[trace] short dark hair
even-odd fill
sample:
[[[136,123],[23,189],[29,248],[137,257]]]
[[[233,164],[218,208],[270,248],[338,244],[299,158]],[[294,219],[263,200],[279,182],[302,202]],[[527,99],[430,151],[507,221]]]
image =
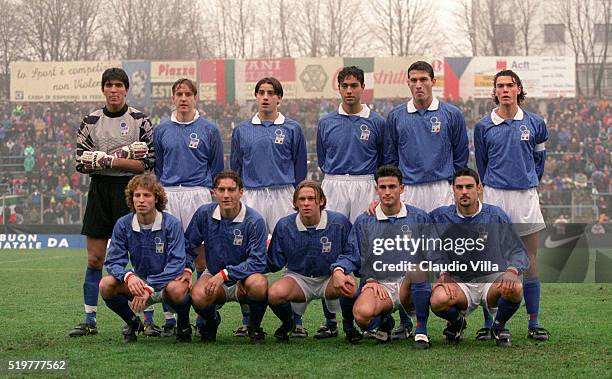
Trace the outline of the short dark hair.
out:
[[[480,185],[480,180],[479,175],[476,171],[470,168],[469,169],[468,167],[457,170],[453,176],[452,183],[454,185],[456,180],[458,177],[467,176],[474,178],[476,185]]]
[[[154,174],[149,172],[148,172],[134,176],[128,183],[124,192],[127,205],[131,212],[135,212],[133,197],[134,193],[139,187],[147,190],[154,194],[156,198],[155,206],[158,211],[162,212],[165,208],[167,204],[167,196],[163,187],[159,182]]]
[[[352,76],[359,81],[362,86],[364,85],[364,71],[358,67],[356,66],[347,66],[342,69],[338,74],[338,84],[341,85],[342,83],[347,77]]]
[[[319,182],[311,180],[304,180],[298,184],[294,191],[293,198],[293,204],[294,210],[298,210],[296,204],[298,199],[298,195],[301,189],[306,188],[312,188],[315,192],[316,201],[323,200],[323,204],[320,206],[320,210],[322,210],[326,207],[327,200],[321,185]]]
[[[395,166],[391,165],[384,165],[380,167],[376,170],[375,176],[375,180],[378,185],[378,179],[382,177],[397,177],[399,181],[400,184],[404,183],[403,182],[403,176],[399,168]]]
[[[425,71],[426,71],[429,75],[432,80],[434,77],[434,71],[432,66],[428,62],[422,61],[417,61],[413,63],[412,63],[408,69],[407,72],[408,73],[408,77],[410,76],[410,72],[414,70]]]
[[[213,187],[217,189],[219,182],[223,179],[231,179],[235,181],[239,189],[243,189],[243,182],[241,178],[235,171],[231,170],[222,170],[214,179]]]
[[[279,96],[281,99],[283,96],[283,88],[279,80],[273,77],[265,77],[261,79],[256,83],[254,94],[255,93],[256,96],[258,92],[261,85],[265,84],[269,84],[273,87],[275,94]]]
[[[174,82],[174,83],[172,87],[172,95],[175,95],[176,90],[179,86],[183,84],[187,86],[192,92],[194,96],[197,96],[197,87],[193,81],[187,78],[181,78]]]
[[[104,89],[106,83],[111,80],[116,80],[121,81],[124,85],[127,90],[129,87],[129,79],[127,74],[122,68],[112,67],[114,68],[109,68],[104,71],[102,75],[101,87]]]
[[[521,90],[517,97],[517,100],[519,105],[523,103],[526,97],[526,93],[523,87],[522,82],[519,76],[514,71],[510,70],[502,70],[495,74],[494,78],[493,87],[493,92],[492,96],[495,104],[499,105],[499,99],[495,95],[497,79],[502,76],[508,76],[512,78],[513,82],[519,86]]]

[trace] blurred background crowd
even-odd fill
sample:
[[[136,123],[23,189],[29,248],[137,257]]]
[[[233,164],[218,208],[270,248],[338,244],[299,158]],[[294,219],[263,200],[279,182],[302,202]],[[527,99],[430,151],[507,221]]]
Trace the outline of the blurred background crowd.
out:
[[[89,178],[76,172],[74,168],[74,156],[77,130],[84,115],[99,107],[98,103],[7,103],[0,103],[0,208],[2,212],[0,223],[29,224],[79,224],[84,209]],[[612,105],[608,99],[560,99],[545,100],[529,99],[524,108],[540,114],[546,119],[549,135],[545,173],[538,189],[546,222],[607,222],[612,199],[612,181],[610,175],[610,143],[612,139]],[[322,180],[322,175],[318,168],[316,156],[316,129],[318,118],[338,107],[338,101],[322,100],[284,100],[280,112],[301,123],[307,142],[310,179]],[[251,117],[256,111],[256,105],[250,102],[245,105],[204,103],[199,104],[199,111],[219,126],[223,140],[227,167],[232,129],[240,121]],[[473,159],[473,126],[479,118],[491,111],[494,106],[490,100],[469,100],[453,102],[464,112],[470,140],[471,157],[470,166],[475,167]],[[149,115],[154,126],[170,117],[172,103],[158,101],[142,110]],[[396,105],[407,100],[402,98],[376,100],[369,106],[384,117]]]

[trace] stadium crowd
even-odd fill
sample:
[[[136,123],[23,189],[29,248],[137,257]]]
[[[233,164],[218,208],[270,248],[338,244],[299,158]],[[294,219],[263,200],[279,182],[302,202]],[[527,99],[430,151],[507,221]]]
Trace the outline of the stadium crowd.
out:
[[[83,115],[98,107],[97,103],[6,103],[0,103],[0,195],[4,196],[9,212],[3,212],[0,222],[15,223],[73,224],[81,222],[81,213],[89,178],[74,171],[75,134]],[[607,222],[612,199],[612,181],[610,175],[610,143],[612,139],[612,103],[607,99],[578,99],[527,100],[526,108],[545,116],[549,133],[545,171],[539,190],[543,213],[547,222],[563,219],[579,222],[599,221]],[[339,100],[284,100],[281,111],[301,124],[307,141],[309,168],[308,179],[322,180],[316,159],[316,132],[318,119],[338,106]],[[245,106],[234,104],[219,105],[212,103],[200,103],[200,111],[219,126],[224,144],[226,168],[232,129],[240,121],[248,118],[257,111],[255,104],[250,102]],[[466,120],[471,151],[473,156],[473,126],[479,118],[489,112],[494,105],[490,100],[469,100],[452,102],[463,110]],[[171,105],[170,100],[154,102],[143,110],[155,125],[170,117]],[[403,102],[405,98],[374,100],[370,108],[384,116],[396,105]],[[23,200],[17,202],[7,201],[8,195]]]

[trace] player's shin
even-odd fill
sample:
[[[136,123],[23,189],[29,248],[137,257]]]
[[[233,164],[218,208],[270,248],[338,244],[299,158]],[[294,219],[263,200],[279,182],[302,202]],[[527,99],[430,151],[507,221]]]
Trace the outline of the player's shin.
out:
[[[355,298],[340,297],[339,299],[343,321],[342,320],[343,325],[343,329],[345,333],[350,331],[356,330],[355,321],[353,313],[353,307],[355,302]]]
[[[191,297],[188,292],[179,303],[171,302],[167,302],[176,312],[178,320],[178,328],[182,330],[189,327],[189,315],[191,304]]]
[[[336,328],[337,326],[336,314],[332,312],[328,309],[326,301],[322,297],[321,301],[324,315],[326,319],[325,326],[330,327]]]
[[[121,295],[117,295],[115,296],[104,300],[106,304],[109,308],[123,319],[128,325],[132,324],[138,320],[138,316],[132,311],[128,304],[128,300],[125,296]]]
[[[418,334],[427,334],[427,324],[429,313],[429,308],[431,292],[431,284],[428,282],[419,282],[417,283],[411,283],[410,287],[413,304],[415,308],[417,322],[415,332]]]
[[[504,328],[506,323],[516,312],[520,306],[520,302],[513,302],[504,298],[500,296],[497,302],[497,311],[495,319],[493,324],[493,328],[500,330]]]
[[[85,273],[85,277],[83,287],[84,302],[86,311],[86,319],[84,323],[96,325],[96,318],[98,299],[99,287],[99,283],[102,277],[102,269],[92,268],[88,267]]]
[[[249,329],[252,330],[260,329],[262,321],[266,311],[268,304],[267,294],[261,301],[247,295],[244,300],[249,305],[250,311],[250,318]]]
[[[283,325],[287,325],[291,324],[293,316],[291,305],[287,302],[288,303],[283,303],[275,305],[269,304],[270,308],[273,312],[279,319]]]
[[[459,314],[458,310],[456,306],[450,306],[448,309],[444,310],[432,310],[437,316],[442,318],[450,322],[451,323],[453,323],[458,320]]]
[[[540,280],[536,277],[534,278],[524,278],[523,283],[523,288],[524,296],[525,300],[526,310],[529,316],[529,328],[537,328],[539,325],[538,315],[539,311],[540,297]]]

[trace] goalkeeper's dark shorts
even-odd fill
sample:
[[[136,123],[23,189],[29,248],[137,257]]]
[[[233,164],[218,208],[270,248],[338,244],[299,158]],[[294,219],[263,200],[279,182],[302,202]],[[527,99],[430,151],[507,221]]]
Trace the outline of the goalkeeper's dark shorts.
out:
[[[92,175],[87,198],[87,203],[83,220],[82,234],[89,237],[101,239],[107,239],[111,237],[114,225],[119,218],[131,212],[126,204],[125,193],[125,189],[132,176],[122,176]]]

